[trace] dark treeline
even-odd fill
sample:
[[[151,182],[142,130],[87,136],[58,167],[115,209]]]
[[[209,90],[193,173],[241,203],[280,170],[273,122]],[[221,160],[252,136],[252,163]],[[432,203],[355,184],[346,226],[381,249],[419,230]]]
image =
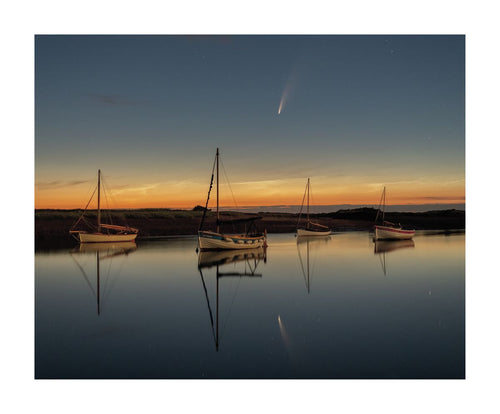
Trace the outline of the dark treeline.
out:
[[[183,235],[195,235],[198,230],[203,213],[202,209],[190,210],[150,209],[112,210],[102,214],[103,222],[117,224],[127,224],[139,229],[138,241],[166,236]],[[35,210],[35,248],[55,247],[63,247],[70,246],[76,243],[68,232],[71,227],[81,215],[81,210],[54,210]],[[425,212],[393,212],[385,214],[385,219],[394,223],[401,223],[405,227],[413,228],[417,230],[454,229],[465,229],[465,210],[437,210]],[[377,210],[372,208],[359,208],[328,213],[310,214],[314,220],[330,227],[335,231],[366,231],[372,229],[376,215]],[[268,233],[286,233],[295,231],[297,223],[298,215],[290,213],[261,213],[256,214],[262,218],[255,223],[260,230],[266,229]],[[220,228],[222,232],[238,232],[245,231],[245,223],[234,224],[229,223]],[[256,215],[237,212],[222,212],[221,217],[227,219],[238,219]],[[216,218],[214,211],[207,211],[204,229],[214,229]],[[96,211],[86,211],[86,217],[88,221],[95,221],[97,216]]]

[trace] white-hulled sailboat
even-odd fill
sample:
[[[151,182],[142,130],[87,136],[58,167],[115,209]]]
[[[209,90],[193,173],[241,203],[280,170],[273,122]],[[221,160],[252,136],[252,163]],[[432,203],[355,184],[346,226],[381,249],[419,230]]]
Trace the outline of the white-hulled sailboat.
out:
[[[310,220],[309,212],[310,194],[310,178],[308,178],[304,195],[297,223],[297,236],[326,236],[331,234],[331,230],[326,226],[322,225],[318,223],[315,223]],[[302,211],[306,195],[307,193],[307,209],[306,213],[307,217],[307,221],[305,226],[299,227],[299,223],[301,218]]]
[[[101,193],[101,171],[98,169],[97,196],[97,224],[94,229],[96,231],[90,232],[83,230],[77,230],[76,227],[83,221],[85,221],[89,227],[94,227],[93,225],[84,219],[85,212],[95,193],[95,189],[82,214],[70,229],[69,233],[77,240],[81,243],[100,243],[133,242],[137,238],[138,229],[132,227],[101,223],[101,209],[100,205]]]
[[[386,188],[384,187],[381,199],[375,220],[376,224],[380,211],[380,207],[382,204],[382,224],[380,225],[375,224],[374,228],[375,232],[375,240],[401,240],[412,239],[413,235],[415,234],[415,230],[403,229],[401,225],[397,225],[391,222],[385,221],[385,214],[386,192]]]
[[[212,250],[248,249],[250,249],[266,246],[266,237],[265,233],[249,233],[251,226],[249,226],[249,231],[245,234],[229,234],[220,232],[220,225],[222,222],[219,215],[219,149],[217,148],[206,204],[203,214],[198,233],[198,246],[201,251]],[[210,193],[213,185],[214,173],[215,168],[216,178],[216,190],[217,194],[216,215],[216,231],[203,231],[202,229],[210,197]],[[252,217],[252,218],[240,220],[232,220],[233,222],[240,221],[247,221],[253,223],[254,220],[260,219],[260,217]]]

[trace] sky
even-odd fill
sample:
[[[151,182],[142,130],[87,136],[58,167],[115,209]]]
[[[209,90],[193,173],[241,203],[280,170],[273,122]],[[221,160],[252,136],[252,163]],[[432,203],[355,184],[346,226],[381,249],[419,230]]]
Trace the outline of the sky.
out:
[[[111,195],[111,208],[190,208],[205,202],[216,148],[221,148],[221,206],[248,206],[300,205],[309,176],[315,205],[378,205],[383,187],[387,187],[387,204],[465,204],[465,37],[460,35],[370,36],[295,36],[110,36],[62,36],[40,35],[35,36],[35,208],[80,208],[86,205],[97,179],[97,172],[100,168]]]

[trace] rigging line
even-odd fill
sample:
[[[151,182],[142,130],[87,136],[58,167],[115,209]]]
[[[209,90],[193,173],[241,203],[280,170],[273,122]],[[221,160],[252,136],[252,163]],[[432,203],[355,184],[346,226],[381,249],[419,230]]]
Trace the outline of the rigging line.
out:
[[[301,207],[300,209],[298,218],[296,227],[298,228],[301,217],[304,204],[306,194],[307,190],[307,184],[306,186],[303,197]]]
[[[82,273],[87,284],[91,290],[91,291],[94,295],[94,297],[96,297],[96,293],[92,286],[92,285],[88,279],[88,278],[83,268],[74,257],[73,254],[70,254],[71,257],[75,263]]]
[[[310,273],[309,288],[310,286],[310,279],[311,281],[313,274],[314,276],[314,271],[317,264],[318,258],[318,254],[317,250],[312,259],[312,269],[310,269]]]
[[[88,219],[82,216],[82,220],[89,228],[95,230],[96,232],[97,228],[93,222],[92,222]]]
[[[97,186],[96,186],[87,204],[83,210],[82,214],[80,216],[72,226],[71,229],[74,229],[79,222],[83,219],[83,216],[93,198],[97,189]]]
[[[255,273],[258,263],[256,259],[254,257],[254,265],[252,269],[252,263],[250,262],[250,258],[247,258],[245,262],[245,273],[247,270],[247,264],[249,270],[252,275]]]
[[[104,178],[102,174],[101,175],[101,179],[104,196],[106,205],[106,214],[109,221],[109,224],[113,224],[113,222],[111,214],[111,210],[109,202],[112,197],[112,195],[109,189],[107,181]],[[116,203],[113,198],[111,201]]]
[[[315,203],[314,202],[312,188],[311,182],[309,182],[309,186],[310,202],[310,210],[314,207]],[[311,212],[312,214],[312,211]]]
[[[384,272],[384,275],[386,275],[386,271],[385,260],[383,262],[383,259],[385,259],[384,253],[383,252],[380,256],[379,254],[379,260],[381,264],[383,272]]]
[[[103,298],[103,302],[109,298],[110,294],[117,282],[123,268],[123,266],[125,262],[125,256],[121,262],[115,277],[110,276],[109,289],[107,289],[105,293]],[[111,258],[109,267],[108,276],[110,273],[110,269],[112,260]]]
[[[114,209],[118,209],[118,202],[112,189],[109,185],[107,181],[106,182],[107,194],[108,194],[111,201],[111,204]]]
[[[107,194],[111,201],[111,206],[113,206],[115,210],[119,210],[118,205],[119,207],[118,201],[115,196],[115,195],[106,180],[106,184]],[[123,222],[126,227],[130,227],[126,217],[126,212],[123,212],[123,215],[117,217],[121,217],[121,221]],[[111,224],[113,224],[112,219],[111,212],[112,208],[109,208],[109,215]],[[116,220],[117,216],[115,216]]]
[[[229,189],[231,193],[234,204],[237,208],[239,207],[235,199],[230,182],[229,181],[225,168],[221,157],[219,157],[220,162],[222,166],[222,169],[228,185]]]
[[[303,263],[300,252],[299,245],[297,242],[297,247],[299,259],[301,267],[304,280],[306,288],[307,288],[307,283],[306,274]]]
[[[104,299],[108,297],[109,295],[110,288],[108,286],[111,284],[110,279],[110,274],[112,259],[110,259],[108,263],[105,276],[102,278],[104,282],[102,290],[101,309],[102,309],[102,305],[104,304]]]
[[[201,268],[200,267],[199,271],[201,278],[207,302],[207,306],[209,311],[209,314],[211,322],[212,329],[211,329],[214,340],[214,342],[218,342],[216,340],[213,316],[211,309],[206,286],[204,280]]]
[[[222,327],[219,337],[219,344],[225,330],[225,328],[229,320],[230,315],[234,301],[236,297],[237,292],[242,278],[240,275],[238,283],[235,290],[232,301],[229,307],[227,316],[223,326]]]
[[[229,188],[235,207],[238,208],[238,205],[234,196],[231,185],[222,160],[221,157],[219,157],[220,163],[222,167],[223,173]],[[236,234],[236,229],[234,221],[233,223],[232,221],[231,226],[234,234],[235,232]]]
[[[214,174],[216,163],[217,155],[214,159],[210,183],[205,208],[203,211],[202,217],[198,231],[202,229],[205,219],[211,192],[213,185],[214,178]]]
[[[384,191],[381,196],[377,212],[375,220],[375,223],[377,223],[377,220],[380,213],[381,212],[380,209],[382,202],[383,197],[384,195]]]

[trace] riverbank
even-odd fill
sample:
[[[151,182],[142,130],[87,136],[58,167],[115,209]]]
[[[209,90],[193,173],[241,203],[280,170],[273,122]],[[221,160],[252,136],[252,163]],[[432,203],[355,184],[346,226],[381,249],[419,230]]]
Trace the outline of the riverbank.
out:
[[[103,214],[103,221],[119,224],[126,224],[139,229],[138,241],[178,235],[196,235],[204,212],[199,211],[160,209],[139,209],[137,210],[113,210],[108,214]],[[81,210],[35,210],[35,249],[42,249],[48,247],[64,247],[74,245],[75,241],[68,232],[81,214]],[[437,210],[436,211],[409,213],[386,213],[386,220],[419,230],[430,230],[465,229],[465,211],[459,210]],[[377,210],[370,208],[360,208],[327,213],[310,215],[313,220],[329,227],[335,231],[367,231],[372,229]],[[260,220],[255,221],[257,228],[261,231],[265,230],[269,233],[289,233],[295,231],[297,223],[297,214],[285,213],[258,213]],[[236,212],[222,212],[221,218],[228,220],[237,220],[255,216],[255,214],[248,214]],[[228,223],[220,231],[231,232],[238,232],[245,231],[245,223]],[[215,212],[207,211],[204,228],[209,229],[215,226]],[[96,222],[96,211],[90,211],[86,216],[90,222]]]

